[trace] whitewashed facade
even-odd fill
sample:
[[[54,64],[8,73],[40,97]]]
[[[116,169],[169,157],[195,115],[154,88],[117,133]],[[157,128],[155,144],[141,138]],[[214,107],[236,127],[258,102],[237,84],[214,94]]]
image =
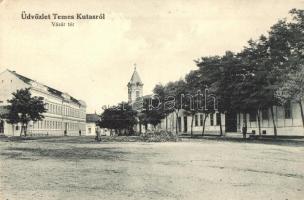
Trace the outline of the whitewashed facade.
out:
[[[67,135],[85,135],[86,105],[84,101],[78,100],[68,94],[49,87],[38,82],[23,76],[13,71],[7,70],[0,74],[0,106],[4,107],[7,103],[7,100],[12,98],[12,93],[17,91],[19,89],[30,88],[31,96],[36,96],[43,97],[46,104],[47,111],[44,115],[44,120],[33,123],[31,121],[28,128],[28,135],[56,135],[60,136]],[[13,125],[6,123],[4,119],[4,134],[8,136],[19,136],[21,128],[19,123]]]
[[[185,115],[184,111],[182,110],[181,110],[178,115],[177,117],[175,113],[171,113],[167,118],[167,130],[174,132],[176,131],[176,125],[177,127],[178,133],[183,134],[190,134],[191,130],[191,126],[192,118],[193,117]],[[220,124],[219,117],[221,117],[223,134],[225,131],[225,114],[215,113],[213,114],[209,114],[206,119],[205,125],[205,129],[204,133],[207,134],[219,134],[220,130]],[[193,130],[193,134],[202,134],[203,128],[204,113],[198,113],[194,115],[193,121],[193,125],[192,130]],[[163,130],[166,130],[166,119],[163,119],[160,124],[159,128]],[[177,119],[178,123],[175,123]]]
[[[274,115],[274,119],[277,129],[277,135],[295,135],[304,136],[304,129],[301,114],[300,107],[298,103],[288,103],[284,106],[273,106]],[[261,131],[262,135],[274,135],[273,121],[271,113],[270,108],[260,111],[260,121]],[[254,113],[246,113],[247,121],[247,132],[252,133],[259,134],[258,121],[258,116]],[[241,131],[243,126],[245,125],[244,121],[244,114],[238,114],[238,130]]]

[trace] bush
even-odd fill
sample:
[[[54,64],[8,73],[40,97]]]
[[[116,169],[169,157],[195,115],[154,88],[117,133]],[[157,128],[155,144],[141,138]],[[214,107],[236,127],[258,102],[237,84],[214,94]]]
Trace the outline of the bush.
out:
[[[144,133],[140,136],[144,142],[176,142],[180,140],[177,135],[171,132],[167,131],[166,131],[160,130],[162,131],[149,131],[145,133]]]

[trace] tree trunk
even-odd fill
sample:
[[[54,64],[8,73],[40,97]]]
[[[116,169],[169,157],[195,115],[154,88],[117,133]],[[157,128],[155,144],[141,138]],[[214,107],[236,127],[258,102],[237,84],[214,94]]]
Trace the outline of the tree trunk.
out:
[[[139,130],[140,136],[142,133],[142,125],[140,121],[139,123]]]
[[[178,133],[178,124],[179,126],[178,119],[178,110],[176,113],[176,136]]]
[[[22,136],[22,135],[24,124],[22,122],[20,132],[20,136]]]
[[[261,136],[261,130],[260,117],[260,107],[257,112],[258,124],[258,128],[260,138]]]
[[[222,123],[221,117],[221,113],[219,113],[220,115],[220,121],[219,119],[220,123],[220,136],[223,136]]]
[[[24,135],[26,138],[27,134],[27,122],[24,126]]]
[[[202,136],[204,136],[205,130],[205,126],[206,120],[208,116],[208,114],[204,114],[203,128],[202,132]]]
[[[271,106],[271,112],[273,124],[274,130],[274,135],[276,138],[277,134],[277,130],[274,117],[273,106]]]
[[[193,135],[193,127],[194,115],[192,113],[191,117],[192,115],[191,124],[191,131],[190,132],[192,138]]]
[[[301,114],[302,120],[302,124],[304,128],[304,117],[303,106],[301,101],[300,99],[299,103]]]
[[[166,126],[166,132],[167,130],[167,122],[168,124],[167,119],[167,114],[165,118]]]
[[[247,129],[247,115],[245,111],[243,114],[243,124],[242,128],[243,138],[246,139]]]

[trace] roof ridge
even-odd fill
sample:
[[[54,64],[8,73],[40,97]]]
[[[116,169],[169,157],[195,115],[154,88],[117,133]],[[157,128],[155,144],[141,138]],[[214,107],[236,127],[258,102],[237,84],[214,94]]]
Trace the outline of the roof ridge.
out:
[[[16,76],[21,80],[28,84],[30,84],[31,81],[38,83],[38,82],[32,79],[27,77],[20,74],[15,71],[12,71],[8,69],[7,70]],[[49,92],[57,96],[61,96],[59,97],[63,98],[62,95],[63,94],[67,92],[63,92],[59,90],[55,89],[54,88],[41,83],[41,85],[45,86],[47,88],[48,92]],[[79,100],[72,96],[68,94],[69,95],[71,100],[78,104],[82,104],[79,101]]]

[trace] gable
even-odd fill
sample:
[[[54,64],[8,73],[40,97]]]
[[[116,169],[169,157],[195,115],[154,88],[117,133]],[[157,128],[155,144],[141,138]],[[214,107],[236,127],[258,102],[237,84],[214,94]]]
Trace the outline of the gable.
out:
[[[0,105],[5,105],[7,104],[7,100],[12,98],[12,93],[18,90],[19,89],[30,87],[30,85],[21,80],[8,70],[4,71],[5,72],[0,73]]]

